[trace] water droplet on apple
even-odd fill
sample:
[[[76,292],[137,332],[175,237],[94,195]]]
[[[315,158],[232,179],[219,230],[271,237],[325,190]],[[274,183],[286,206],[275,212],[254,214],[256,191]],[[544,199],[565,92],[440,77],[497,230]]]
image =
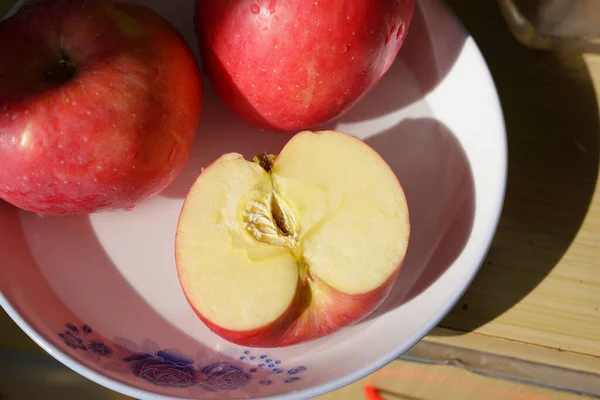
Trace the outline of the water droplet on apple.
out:
[[[260,13],[260,9],[258,5],[256,4],[252,4],[250,7],[251,12],[254,14],[258,14]]]
[[[392,37],[396,29],[395,30],[395,25],[392,25],[389,30],[388,34],[386,35],[385,44],[386,45],[388,44]]]
[[[401,22],[398,28],[397,34],[396,35],[396,39],[399,39],[403,33],[404,31],[404,24]]]

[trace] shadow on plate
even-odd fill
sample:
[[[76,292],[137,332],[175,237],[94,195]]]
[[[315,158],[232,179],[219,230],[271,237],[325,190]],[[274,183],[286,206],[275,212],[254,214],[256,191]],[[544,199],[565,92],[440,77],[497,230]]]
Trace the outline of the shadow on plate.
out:
[[[250,160],[256,155],[264,152],[276,154],[280,151],[293,135],[288,133],[264,131],[253,127],[238,118],[224,106],[216,96],[211,86],[206,85],[205,98],[199,130],[199,134],[196,137],[190,158],[182,171],[172,184],[162,192],[161,196],[184,199],[190,188],[198,177],[202,170],[222,155],[231,152],[241,153],[246,159]]]
[[[337,120],[314,129],[335,129],[337,124],[359,122],[386,115],[409,105],[421,99],[441,82],[455,62],[464,44],[465,36],[452,15],[445,7],[439,7],[431,1],[418,2],[408,36],[395,62],[382,79],[358,104]],[[244,122],[224,106],[206,79],[205,91],[201,122],[192,153],[186,166],[178,177],[161,195],[173,198],[184,198],[203,168],[226,152],[239,152],[249,160],[258,153],[267,152],[277,154],[294,134],[267,131],[255,128]],[[406,90],[415,86],[415,79],[421,90]]]
[[[248,373],[238,368],[239,361],[203,345],[165,319],[148,304],[126,280],[105,252],[95,233],[88,216],[56,217],[43,217],[23,212],[21,221],[30,250],[40,264],[39,271],[29,272],[31,280],[16,279],[11,284],[12,289],[5,292],[9,300],[20,306],[19,292],[24,296],[23,304],[29,304],[29,309],[23,316],[28,320],[41,317],[48,325],[43,328],[34,325],[47,339],[91,368],[135,387],[158,393],[173,394],[182,388],[181,395],[204,395],[211,389],[213,374],[224,373],[241,379]],[[41,316],[36,315],[36,300],[41,311],[45,302],[54,302],[68,310],[54,309]],[[44,297],[31,293],[32,284],[44,287]],[[253,381],[269,375],[269,369],[255,371]],[[20,233],[19,220],[15,217],[15,231]],[[172,370],[173,362],[179,363],[180,369]],[[55,302],[57,292],[61,301]],[[136,343],[128,338],[137,338]],[[248,391],[255,389],[251,384]],[[176,381],[179,385],[170,385]]]
[[[456,330],[451,335],[474,330],[488,323],[512,308],[534,290],[559,262],[574,240],[589,209],[598,176],[600,137],[598,104],[588,69],[581,55],[529,50],[517,42],[511,35],[503,20],[495,2],[466,2],[451,0],[449,4],[471,33],[481,49],[495,81],[504,111],[508,139],[509,169],[506,198],[503,213],[497,233],[485,263],[463,297],[439,325]]]
[[[469,163],[460,144],[452,132],[437,120],[426,118],[404,120],[394,127],[365,141],[383,156],[394,171],[402,184],[406,195],[410,212],[411,228],[411,238],[406,258],[397,283],[386,300],[367,320],[383,314],[414,298],[436,281],[461,253],[470,235],[474,218],[475,202],[474,182]]]

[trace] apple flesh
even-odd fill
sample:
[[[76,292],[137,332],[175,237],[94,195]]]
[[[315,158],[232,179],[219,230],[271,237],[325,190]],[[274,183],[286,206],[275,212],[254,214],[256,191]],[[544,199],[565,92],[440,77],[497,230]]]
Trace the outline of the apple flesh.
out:
[[[321,337],[362,319],[375,309],[389,293],[400,270],[407,249],[410,230],[407,203],[399,181],[384,160],[365,143],[349,135],[333,131],[297,133],[277,156],[258,155],[252,163],[236,153],[225,154],[203,171],[189,192],[181,212],[176,234],[176,257],[179,279],[187,299],[199,317],[213,332],[234,343],[247,346],[268,347],[285,346]]]
[[[31,4],[0,23],[0,198],[22,209],[49,215],[82,214],[101,210],[129,208],[161,191],[174,179],[188,159],[199,121],[202,98],[202,85],[198,67],[192,52],[178,32],[163,19],[146,7],[104,0],[52,0]]]
[[[203,61],[203,68],[223,102],[240,117],[257,127],[270,130],[295,132],[319,126],[344,114],[377,84],[390,67],[401,47],[408,32],[414,9],[414,0],[263,0],[196,0],[195,25]]]

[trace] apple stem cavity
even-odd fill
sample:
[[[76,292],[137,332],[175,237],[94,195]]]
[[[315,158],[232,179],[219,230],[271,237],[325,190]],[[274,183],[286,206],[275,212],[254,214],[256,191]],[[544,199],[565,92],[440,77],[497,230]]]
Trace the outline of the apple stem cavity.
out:
[[[64,83],[69,81],[75,76],[76,70],[74,66],[70,62],[69,56],[63,53],[60,58],[58,62],[52,66],[44,73],[44,77],[49,81],[59,83]]]
[[[303,259],[298,261],[298,270],[300,281],[302,286],[306,286],[308,280],[312,280],[312,278],[309,271],[309,266],[303,258],[301,258]]]

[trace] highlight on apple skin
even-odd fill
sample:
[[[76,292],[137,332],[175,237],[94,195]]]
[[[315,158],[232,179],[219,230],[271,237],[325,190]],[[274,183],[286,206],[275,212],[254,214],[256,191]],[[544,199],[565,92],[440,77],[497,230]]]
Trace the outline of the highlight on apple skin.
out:
[[[82,214],[111,209],[127,209],[160,192],[177,176],[188,159],[199,122],[202,100],[202,83],[196,59],[181,35],[163,18],[145,6],[109,0],[47,0],[23,7],[15,15],[0,22],[0,198],[22,209],[46,215]]]
[[[385,161],[365,143],[347,134],[333,131],[304,131],[295,135],[277,156],[264,154],[249,162],[236,152],[222,155],[203,171],[188,193],[178,221],[175,248],[178,276],[188,302],[207,327],[226,340],[243,346],[266,347],[287,346],[322,337],[361,320],[375,310],[388,295],[397,279],[407,250],[410,234],[409,210],[400,182]]]

